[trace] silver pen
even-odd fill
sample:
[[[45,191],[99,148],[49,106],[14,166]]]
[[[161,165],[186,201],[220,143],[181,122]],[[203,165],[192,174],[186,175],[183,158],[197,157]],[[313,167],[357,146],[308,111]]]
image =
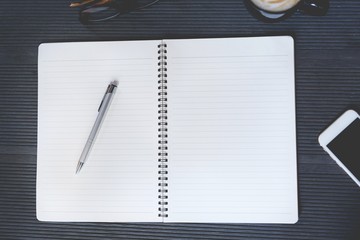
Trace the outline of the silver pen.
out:
[[[108,86],[103,98],[98,109],[98,115],[93,126],[89,136],[83,150],[79,160],[78,163],[76,170],[76,174],[79,173],[86,161],[88,157],[92,147],[94,144],[97,135],[100,129],[102,123],[108,110],[118,85],[118,81],[112,81]]]

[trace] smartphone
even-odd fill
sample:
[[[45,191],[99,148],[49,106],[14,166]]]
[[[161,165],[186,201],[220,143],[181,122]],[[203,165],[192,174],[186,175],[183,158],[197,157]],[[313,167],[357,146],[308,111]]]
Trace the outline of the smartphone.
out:
[[[360,116],[356,111],[352,110],[347,110],[327,128],[321,133],[318,139],[320,144],[327,153],[336,161],[339,166],[343,168],[348,175],[360,186],[360,120]]]

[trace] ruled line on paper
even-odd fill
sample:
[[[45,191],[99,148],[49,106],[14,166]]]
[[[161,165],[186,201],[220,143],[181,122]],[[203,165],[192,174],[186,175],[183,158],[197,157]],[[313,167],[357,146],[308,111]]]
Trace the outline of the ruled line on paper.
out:
[[[174,56],[173,59],[187,59],[185,60],[192,59],[213,59],[230,58],[251,58],[268,57],[272,58],[281,57],[288,57],[288,54],[280,54],[276,55],[270,54],[272,55],[212,55],[214,56],[208,55],[203,57],[201,56],[183,56],[185,57]]]
[[[257,71],[267,69],[265,70],[272,69],[277,67],[281,67],[280,68],[284,65],[279,65],[278,62],[274,62],[277,64],[269,63],[271,64],[267,63],[267,65],[261,67],[263,68],[259,69],[259,61],[253,63],[256,63],[252,65],[244,65],[246,66],[240,65],[234,65],[230,67],[231,66],[227,66],[223,69],[230,70],[236,70],[240,72],[241,72],[242,69],[248,69],[246,70],[252,69],[256,69]],[[213,70],[215,65],[215,64],[210,64],[208,63],[210,62],[206,62],[206,66],[203,66],[197,62],[196,66],[190,62],[188,62],[186,67],[180,65],[179,67],[177,62],[177,66],[171,67],[178,70],[186,70],[190,69],[203,70]],[[220,62],[218,62],[217,64],[221,63],[224,67],[224,63]],[[281,63],[286,63],[285,61]]]
[[[213,77],[209,75],[205,77],[207,78],[187,77],[186,79],[182,79],[181,82],[176,82],[171,85],[174,86],[187,86],[187,84],[192,83],[193,87],[199,84],[203,84],[204,80],[207,84],[213,85],[213,83],[220,85],[222,84],[218,82],[220,81],[218,77]],[[233,76],[231,77],[227,76],[222,79],[226,80],[229,84],[230,87],[235,81],[235,83],[239,85],[244,84],[242,85],[251,86],[256,86],[260,84],[258,83],[253,83],[248,81],[251,80],[255,80],[259,78],[251,75],[245,77],[238,75],[237,76]],[[275,78],[278,80],[286,81],[288,79],[284,76],[280,76]],[[284,84],[282,83],[273,83],[275,84],[271,86],[282,85]]]
[[[174,62],[176,62],[176,66],[174,67],[181,67],[184,65],[189,65],[193,66],[194,63],[196,63],[196,66],[200,66],[203,64],[207,64],[205,65],[212,64],[220,64],[218,63],[225,64],[238,64],[245,63],[249,64],[254,63],[252,64],[264,63],[269,64],[269,61],[262,60],[256,59],[237,59],[232,61],[224,60],[223,59],[219,60],[218,58],[206,58],[202,59],[199,61],[194,61],[195,59],[186,59],[186,61],[179,60],[179,58],[175,58]],[[277,63],[286,63],[289,61],[287,60],[280,60],[280,59],[275,62]]]
[[[84,69],[78,70],[80,69],[72,70],[65,70],[67,71],[61,70],[47,70],[42,73],[47,74],[53,74],[60,73],[60,75],[65,75],[70,73],[72,74],[77,73],[81,73],[83,74],[85,70],[87,74],[88,73],[107,73],[110,71],[120,71],[123,73],[129,72],[133,72],[135,69],[124,68],[124,69],[119,68],[101,69],[94,69],[90,68],[88,69]],[[147,69],[143,68],[139,69],[140,68],[136,68],[136,70],[154,70],[151,67]],[[100,65],[99,67],[104,67],[105,65],[104,66]],[[92,70],[89,70],[90,69]]]
[[[154,59],[145,59],[141,60],[141,59],[137,61],[130,61],[124,60],[127,62],[121,61],[117,61],[119,60],[104,62],[106,61],[98,61],[98,63],[80,62],[82,61],[76,62],[72,62],[68,64],[65,61],[60,64],[57,62],[53,64],[48,62],[46,62],[44,64],[48,70],[48,68],[55,69],[61,69],[66,70],[70,68],[82,68],[84,69],[92,67],[92,68],[103,67],[112,67],[123,68],[132,67],[140,69],[142,68],[146,68],[155,64],[152,60]]]
[[[191,76],[195,77],[197,76],[201,76],[201,78],[206,78],[206,76],[220,76],[226,78],[226,76],[233,76],[234,74],[235,73],[231,73],[224,71],[222,72],[214,72],[211,74],[210,75],[207,71],[207,74],[197,72],[193,73],[186,73],[182,72],[177,74],[179,76],[184,76],[186,77]],[[279,76],[280,74],[284,74],[284,72],[283,71],[279,71],[277,72],[258,72],[256,73],[252,72],[248,72],[238,73],[239,77],[241,76],[248,75],[256,76],[256,75],[264,77],[268,77],[269,75],[273,75],[272,79],[276,78],[273,76]]]
[[[50,60],[46,60],[42,59],[41,62],[61,62],[59,63],[68,62],[84,62],[101,61],[99,62],[108,61],[115,61],[120,60],[120,61],[143,60],[151,60],[154,58],[148,57],[147,58],[143,57],[144,58],[138,57],[140,58],[122,58],[104,59],[69,59],[62,59]]]
[[[91,210],[77,211],[72,210],[70,211],[60,211],[62,212],[56,211],[52,211],[44,210],[41,212],[46,213],[73,213],[71,214],[78,213],[78,214],[85,213],[106,213],[113,214],[130,213],[140,213],[144,214],[147,213],[153,213],[153,212],[135,211],[102,211],[104,210],[96,211]]]

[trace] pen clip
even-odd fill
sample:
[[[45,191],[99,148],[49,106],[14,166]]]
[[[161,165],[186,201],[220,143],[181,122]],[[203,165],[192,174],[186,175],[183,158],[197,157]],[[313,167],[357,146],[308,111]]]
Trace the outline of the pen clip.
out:
[[[98,113],[100,110],[106,95],[108,92],[110,86],[110,84],[105,92],[101,102],[98,109]]]
[[[100,104],[99,108],[98,109],[98,113],[100,110],[102,105],[105,98],[106,94],[110,93],[110,94],[114,92],[115,88],[116,88],[118,83],[117,81],[114,81],[110,83],[107,88]]]

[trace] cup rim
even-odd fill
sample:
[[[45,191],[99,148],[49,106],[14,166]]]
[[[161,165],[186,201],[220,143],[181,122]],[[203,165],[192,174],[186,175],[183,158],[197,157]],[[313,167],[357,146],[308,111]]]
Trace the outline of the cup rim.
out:
[[[257,5],[251,0],[247,0],[253,7],[260,11],[263,11],[270,14],[285,14],[291,11],[295,10],[302,0],[300,0],[293,6],[285,10],[279,11],[271,11],[261,8]]]

